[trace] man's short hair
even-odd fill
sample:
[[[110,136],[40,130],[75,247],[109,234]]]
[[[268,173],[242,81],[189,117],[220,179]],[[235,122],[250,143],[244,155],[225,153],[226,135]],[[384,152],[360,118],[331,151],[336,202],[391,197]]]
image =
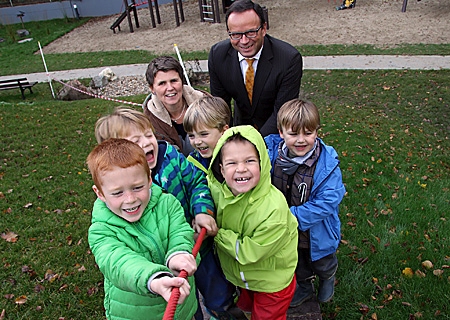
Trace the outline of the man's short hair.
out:
[[[254,10],[258,16],[260,20],[260,25],[262,25],[266,23],[264,13],[262,7],[258,4],[250,0],[238,0],[234,2],[233,2],[226,12],[226,18],[225,16],[227,31],[228,29],[228,19],[230,14],[238,12],[239,13],[244,12],[250,10]]]

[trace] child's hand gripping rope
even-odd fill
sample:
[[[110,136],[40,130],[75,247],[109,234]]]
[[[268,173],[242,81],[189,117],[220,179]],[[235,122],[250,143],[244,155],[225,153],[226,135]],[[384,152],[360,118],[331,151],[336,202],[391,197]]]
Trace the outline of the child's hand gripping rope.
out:
[[[173,289],[169,300],[163,317],[163,320],[172,320],[174,316],[179,298],[180,296],[180,292],[178,287],[174,287]],[[193,248],[192,254],[195,258],[196,257],[206,234],[206,229],[202,227],[201,231]],[[182,270],[179,275],[179,277],[186,278],[188,273],[184,270]]]

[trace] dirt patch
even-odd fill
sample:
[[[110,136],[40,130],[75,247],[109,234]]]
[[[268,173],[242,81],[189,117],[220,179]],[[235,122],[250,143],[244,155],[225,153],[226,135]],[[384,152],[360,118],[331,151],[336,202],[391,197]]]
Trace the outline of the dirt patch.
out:
[[[257,3],[268,8],[269,24],[269,34],[297,46],[305,44],[371,44],[382,47],[416,43],[433,44],[450,43],[450,7],[447,0],[409,0],[406,12],[401,12],[403,0],[358,0],[355,8],[338,11],[334,8],[342,3],[331,0],[261,0]],[[221,23],[200,22],[200,14],[197,0],[188,0],[183,3],[185,22],[176,28],[174,10],[172,4],[160,5],[161,23],[152,29],[150,16],[148,8],[138,9],[140,28],[135,28],[135,33],[130,33],[126,18],[121,25],[121,31],[114,34],[110,27],[118,16],[96,18],[53,42],[44,48],[44,53],[85,52],[124,50],[145,50],[158,54],[173,53],[173,44],[177,44],[181,51],[208,51],[214,43],[227,38],[223,12],[221,15]]]

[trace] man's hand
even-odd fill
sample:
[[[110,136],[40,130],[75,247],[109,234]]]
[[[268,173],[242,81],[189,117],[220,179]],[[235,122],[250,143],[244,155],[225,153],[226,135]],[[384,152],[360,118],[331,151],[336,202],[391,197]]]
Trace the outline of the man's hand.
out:
[[[177,277],[169,277],[165,276],[163,277],[152,280],[150,286],[152,291],[160,295],[168,302],[170,298],[172,291],[174,287],[178,287],[180,292],[180,296],[177,304],[182,304],[187,296],[190,294],[190,286],[187,280],[183,278]]]

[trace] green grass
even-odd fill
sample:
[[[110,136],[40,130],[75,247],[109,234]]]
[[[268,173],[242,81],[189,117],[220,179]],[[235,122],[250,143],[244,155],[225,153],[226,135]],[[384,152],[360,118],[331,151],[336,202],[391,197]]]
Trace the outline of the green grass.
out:
[[[319,106],[322,120],[321,137],[338,151],[347,193],[341,205],[342,241],[338,252],[339,264],[335,297],[330,304],[322,305],[323,319],[450,319],[450,270],[449,182],[450,176],[450,71],[319,71],[305,70],[302,83],[302,95]],[[111,111],[118,103],[96,99],[67,102],[53,100],[47,84],[36,84],[33,94],[26,93],[26,100],[22,101],[19,90],[0,91],[1,160],[0,171],[0,248],[1,252],[0,279],[1,283],[0,310],[5,310],[6,319],[104,319],[102,277],[89,250],[87,235],[94,196],[91,179],[84,164],[85,158],[95,144],[93,132],[95,120]],[[88,62],[110,64],[105,60],[117,58],[104,53],[81,55],[49,55],[56,60],[73,59],[71,66],[80,66]],[[403,48],[407,54],[415,47],[422,54],[448,53],[448,45],[432,47],[418,45]],[[10,61],[12,73],[19,71],[19,63],[6,57],[5,45],[0,43],[1,73]],[[311,48],[311,52],[353,52],[344,46]],[[14,55],[22,59],[33,57],[31,43],[23,53]],[[139,103],[145,99],[142,95],[123,99]],[[434,264],[430,270],[421,266],[426,259]],[[402,275],[410,267],[414,274],[410,277]]]
[[[319,134],[328,144],[333,145],[339,153],[347,194],[341,206],[342,242],[338,253],[339,265],[335,298],[332,303],[321,307],[325,319],[370,319],[374,313],[380,319],[449,319],[449,268],[450,227],[448,223],[450,163],[449,121],[450,71],[403,71],[305,71],[301,93],[320,107],[323,126]],[[117,103],[94,99],[71,102],[53,101],[47,85],[38,84],[33,95],[27,94],[27,100],[21,101],[20,94],[9,91],[0,93],[1,109],[2,151],[0,203],[1,215],[1,233],[13,232],[18,235],[17,242],[0,241],[2,260],[0,271],[3,295],[0,299],[0,309],[5,309],[9,319],[102,319],[102,277],[89,250],[86,236],[94,194],[90,188],[92,182],[84,164],[85,158],[94,145],[93,126],[98,117],[112,110]],[[410,278],[401,275],[404,268],[411,268],[415,274]],[[423,260],[430,260],[434,266],[429,270],[422,267]],[[126,97],[128,101],[141,102],[145,96]],[[21,296],[26,296],[26,303],[20,306],[14,302]],[[438,270],[443,270],[443,275],[433,275]]]

